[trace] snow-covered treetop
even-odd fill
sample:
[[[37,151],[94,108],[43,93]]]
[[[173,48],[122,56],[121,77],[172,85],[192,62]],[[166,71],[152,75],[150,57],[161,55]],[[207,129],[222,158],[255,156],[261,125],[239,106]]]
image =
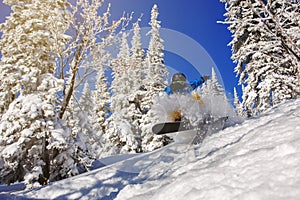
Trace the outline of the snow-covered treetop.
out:
[[[136,60],[140,60],[141,61],[144,57],[144,51],[142,47],[141,38],[140,29],[141,31],[139,24],[139,19],[133,26],[133,36],[131,42],[132,47],[131,50],[132,54],[132,58]]]

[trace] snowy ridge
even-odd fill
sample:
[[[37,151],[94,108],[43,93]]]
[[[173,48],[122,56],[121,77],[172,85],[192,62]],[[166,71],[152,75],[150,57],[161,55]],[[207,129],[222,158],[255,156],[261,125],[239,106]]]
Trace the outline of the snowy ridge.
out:
[[[58,199],[165,199],[299,199],[300,189],[300,100],[294,100],[270,110],[265,114],[258,118],[245,121],[243,124],[234,126],[206,138],[201,146],[192,146],[174,143],[165,147],[149,153],[139,154],[129,158],[122,157],[126,160],[116,159],[117,162],[81,175],[57,182],[36,190],[13,193],[21,198]]]

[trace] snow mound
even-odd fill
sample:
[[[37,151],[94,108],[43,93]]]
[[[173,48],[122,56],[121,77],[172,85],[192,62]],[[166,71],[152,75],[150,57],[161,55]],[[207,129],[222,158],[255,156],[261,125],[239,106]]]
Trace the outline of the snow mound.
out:
[[[192,146],[174,143],[152,152],[139,154],[129,158],[71,178],[53,183],[48,186],[38,189],[13,193],[19,197],[46,199],[117,199],[121,200],[158,199],[253,199],[299,199],[300,189],[300,99],[279,106],[270,110],[265,114],[258,118],[247,120],[243,124],[230,127],[205,139],[201,146]]]

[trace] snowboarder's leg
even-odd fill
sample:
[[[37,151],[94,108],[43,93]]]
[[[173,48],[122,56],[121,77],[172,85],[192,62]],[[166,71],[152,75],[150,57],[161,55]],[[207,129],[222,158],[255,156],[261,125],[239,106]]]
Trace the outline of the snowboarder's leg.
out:
[[[196,135],[193,140],[192,143],[193,144],[195,145],[200,144],[202,143],[207,134],[208,129],[207,126],[203,126],[205,127],[197,127],[196,131]]]
[[[201,144],[208,133],[209,129],[209,127],[210,123],[214,120],[213,119],[210,114],[207,114],[203,119],[203,120],[196,129],[196,135],[193,140],[192,143],[192,144],[197,145],[197,144]]]

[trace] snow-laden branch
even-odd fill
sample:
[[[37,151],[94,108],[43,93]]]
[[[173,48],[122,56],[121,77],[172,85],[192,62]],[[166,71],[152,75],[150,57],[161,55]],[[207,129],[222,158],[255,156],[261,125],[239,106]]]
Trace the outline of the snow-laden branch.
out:
[[[66,77],[66,82],[67,84],[63,92],[63,104],[61,107],[60,117],[62,118],[65,112],[74,91],[87,77],[94,73],[88,67],[83,74],[78,73],[81,66],[89,60],[96,60],[101,65],[104,61],[99,56],[99,52],[104,50],[108,46],[112,45],[115,39],[116,32],[119,30],[124,30],[131,19],[131,15],[125,17],[125,15],[118,20],[110,22],[110,3],[107,9],[102,15],[98,15],[98,10],[103,4],[104,0],[100,1],[88,1],[80,0],[74,5],[70,5],[72,16],[70,32],[74,34],[63,54],[61,63],[64,63],[60,69],[62,77]],[[70,73],[68,77],[64,76],[65,66],[70,67]]]
[[[243,20],[237,19],[230,21],[217,21],[217,23],[222,24],[229,24],[242,23],[255,22],[259,22],[266,21],[272,19],[271,17],[263,17],[265,18],[255,19],[248,19],[244,20],[243,18]]]

